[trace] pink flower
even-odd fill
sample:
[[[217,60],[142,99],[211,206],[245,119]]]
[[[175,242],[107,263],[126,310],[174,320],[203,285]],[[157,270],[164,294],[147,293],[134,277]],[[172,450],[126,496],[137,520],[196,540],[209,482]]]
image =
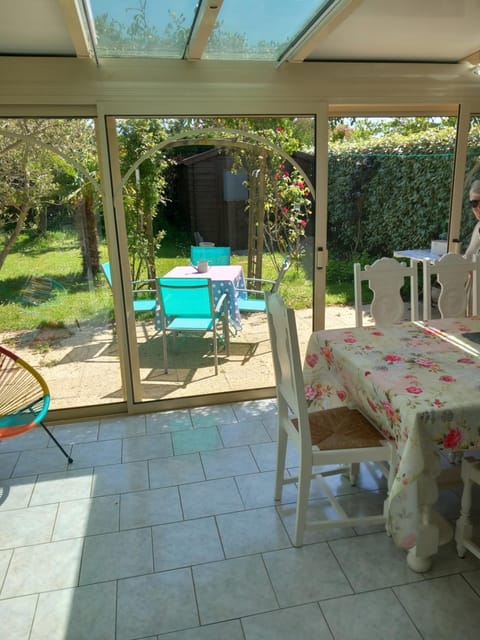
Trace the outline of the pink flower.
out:
[[[408,393],[417,395],[422,393],[424,391],[421,388],[412,386],[413,387],[407,387],[406,390]]]
[[[305,389],[305,398],[308,400],[313,400],[316,396],[316,390],[314,386],[306,386]]]
[[[356,339],[353,337],[346,337],[344,340],[344,342],[349,344],[356,343]]]
[[[427,358],[418,358],[414,360],[415,363],[421,366],[429,368],[434,364],[432,360]]]
[[[286,206],[282,207],[282,212],[284,213],[288,213],[289,210],[288,207],[284,207]]]
[[[436,399],[431,403],[434,405],[438,407],[442,407],[444,404],[445,403],[438,399]]]
[[[458,428],[452,428],[445,436],[443,442],[444,447],[450,449],[457,449],[463,438],[461,430]]]
[[[465,364],[473,364],[476,362],[472,359],[467,357],[459,358],[457,362]]]
[[[337,396],[342,402],[345,401],[345,400],[347,396],[346,392],[342,390],[337,390],[336,395],[337,393]]]
[[[314,353],[310,354],[307,354],[306,359],[307,364],[311,367],[313,368],[317,363],[318,361],[318,355]]]
[[[278,127],[274,130],[278,133],[283,133],[283,129],[279,127]]]
[[[387,354],[389,355],[384,356],[384,360],[388,362],[397,362],[402,360],[403,359],[399,356],[391,354]]]
[[[297,186],[302,189],[306,186],[305,185],[304,182],[300,180],[300,181],[297,182]]]
[[[379,331],[374,331],[373,330],[372,335],[378,336],[382,336],[384,335],[383,332]]]
[[[456,379],[454,377],[447,375],[443,375],[445,376],[440,376],[440,380],[446,382],[451,383],[456,382]]]
[[[367,401],[371,409],[375,412],[377,412],[377,410],[376,406],[373,401],[369,398],[367,398]]]
[[[307,223],[307,221],[302,219],[300,221],[299,219],[299,224],[304,227],[306,227]]]
[[[330,348],[326,346],[323,346],[321,350],[324,357],[327,361],[328,362],[332,362],[333,360],[333,356],[332,352]]]
[[[385,411],[389,418],[394,418],[395,416],[395,411],[391,405],[391,404],[383,400],[382,405],[385,410]]]

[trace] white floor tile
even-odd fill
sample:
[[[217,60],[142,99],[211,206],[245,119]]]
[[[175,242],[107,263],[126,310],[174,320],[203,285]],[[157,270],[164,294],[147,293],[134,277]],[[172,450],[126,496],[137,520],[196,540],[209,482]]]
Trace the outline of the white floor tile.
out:
[[[258,468],[249,448],[240,446],[212,451],[201,452],[200,455],[207,479],[211,479],[234,476],[256,472],[258,472]]]
[[[91,497],[92,477],[92,469],[88,468],[87,469],[66,471],[49,474],[41,474],[36,482],[31,499],[30,506],[34,506]]]
[[[59,506],[52,539],[57,540],[88,536],[118,531],[119,527],[119,508],[120,500],[118,495],[111,495],[103,497],[63,502]]]
[[[193,484],[179,486],[184,514],[185,519],[194,518],[236,511],[243,509],[243,504],[239,492],[232,477],[223,479],[210,480]]]
[[[305,546],[297,549],[291,548],[263,554],[265,564],[281,607],[287,607],[353,593],[350,585],[332,553],[326,543]]]
[[[478,597],[461,576],[455,575],[394,588],[395,593],[425,640],[450,640],[457,638],[464,640],[478,640],[480,625],[480,609],[478,605]]]
[[[169,522],[173,522],[184,519],[180,503],[179,491],[177,487],[170,487],[168,488],[154,489],[146,491],[141,491],[124,494],[120,497],[120,529],[127,529],[150,526]]]
[[[221,425],[218,427],[223,443],[225,447],[230,447],[271,442],[270,436],[260,420],[254,421],[243,421],[230,424]]]
[[[207,624],[276,609],[278,605],[264,566],[259,556],[251,556],[246,558],[240,558],[195,566],[192,569],[199,608],[201,624]]]
[[[86,537],[79,584],[82,585],[149,573],[153,572],[153,560],[152,553],[151,532],[149,528],[144,528]]]
[[[153,541],[154,563],[156,571],[161,571],[225,559],[214,517],[189,520],[160,526],[152,528]]]
[[[390,589],[384,589],[320,602],[320,606],[336,640],[363,640],[421,640],[422,636],[420,635],[406,612]]]
[[[117,615],[117,635],[116,640],[131,640],[197,626],[199,622],[191,574],[189,568],[122,580],[118,584]]]
[[[285,548],[290,546],[290,541],[282,523],[274,507],[267,507],[259,509],[245,511],[217,516],[217,522],[226,557],[232,557]]]
[[[0,628],[2,631],[2,637],[7,640],[30,640],[30,632],[37,602],[38,597],[35,593],[35,595],[13,598],[6,600],[0,600]]]
[[[291,640],[295,638],[306,640],[334,640],[329,630],[318,604],[308,604],[301,606],[293,607],[257,615],[242,619],[242,623],[245,633],[245,640]]]
[[[146,461],[142,461],[123,464],[97,467],[94,471],[92,495],[97,496],[112,494],[125,493],[131,491],[136,491],[149,488],[148,471],[148,466]]]
[[[199,453],[191,453],[193,454],[178,455],[169,458],[158,460],[151,460],[148,462],[150,482],[150,487],[155,488],[192,483],[205,480],[205,476]]]

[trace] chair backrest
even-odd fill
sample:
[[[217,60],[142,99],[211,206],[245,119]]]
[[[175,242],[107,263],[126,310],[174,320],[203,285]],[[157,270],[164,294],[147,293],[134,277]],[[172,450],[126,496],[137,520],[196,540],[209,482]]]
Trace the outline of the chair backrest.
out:
[[[287,271],[291,265],[291,260],[289,255],[284,257],[284,258],[280,269],[276,279],[271,289],[271,292],[274,293],[278,292],[281,283]]]
[[[110,287],[112,287],[111,267],[109,262],[101,263],[101,267],[105,277]]]
[[[183,278],[161,277],[157,279],[161,313],[164,317],[205,318],[210,318],[214,316],[214,306],[212,284],[210,278]]]
[[[32,428],[41,422],[47,413],[50,405],[50,396],[47,384],[39,372],[21,358],[7,349],[0,346],[0,439],[16,436]]]
[[[441,317],[453,318],[465,316],[469,311],[469,300],[471,294],[471,311],[475,316],[478,312],[479,288],[480,279],[479,274],[480,263],[477,255],[467,258],[459,254],[447,253],[434,263],[427,260],[423,260],[424,321],[430,319],[431,313],[430,305],[432,276],[435,276],[441,290],[438,299],[438,307]]]
[[[284,302],[278,293],[266,292],[265,296],[269,331],[271,344],[277,395],[280,412],[288,407],[298,420],[299,433],[302,440],[302,445],[311,449],[311,436],[308,426],[307,405],[305,397],[304,383],[296,323],[294,310],[285,306]]]
[[[202,246],[191,246],[191,263],[196,266],[199,261],[208,261],[210,266],[224,266],[230,264],[231,248],[227,247],[214,246],[210,247]]]
[[[401,289],[405,282],[406,278],[410,278],[411,312],[411,320],[418,320],[418,275],[416,263],[409,265],[399,263],[396,259],[385,257],[375,261],[372,265],[366,265],[364,271],[357,262],[354,266],[355,311],[356,326],[362,326],[363,322],[362,308],[363,304],[362,297],[362,281],[368,281],[369,287],[374,293],[370,311],[376,325],[387,326],[402,321],[404,314],[404,302],[401,296]]]

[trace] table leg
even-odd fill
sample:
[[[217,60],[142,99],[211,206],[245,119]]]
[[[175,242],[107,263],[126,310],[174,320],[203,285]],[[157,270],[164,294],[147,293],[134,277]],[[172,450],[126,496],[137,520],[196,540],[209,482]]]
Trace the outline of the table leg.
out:
[[[439,455],[437,451],[432,452],[425,471],[417,483],[418,499],[418,525],[416,541],[416,545],[407,552],[407,564],[414,572],[427,572],[432,567],[432,558],[438,551],[439,546],[448,542],[453,536],[453,530],[450,524],[439,514],[434,510],[433,506],[438,498],[437,478],[440,471]]]

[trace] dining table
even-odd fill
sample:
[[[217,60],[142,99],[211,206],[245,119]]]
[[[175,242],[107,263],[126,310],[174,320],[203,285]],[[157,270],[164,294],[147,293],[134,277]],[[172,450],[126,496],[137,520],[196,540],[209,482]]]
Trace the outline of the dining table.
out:
[[[441,450],[460,451],[480,448],[480,317],[404,322],[386,327],[376,326],[323,330],[312,333],[307,345],[303,368],[306,396],[309,412],[344,405],[360,410],[387,438],[396,443],[398,466],[386,503],[386,528],[396,544],[407,551],[407,563],[414,571],[427,572],[440,545],[452,538],[452,527],[433,509],[438,497],[438,480],[441,469]]]
[[[227,294],[229,317],[229,322],[235,331],[240,331],[242,326],[238,301],[240,295],[239,290],[245,289],[245,280],[242,265],[215,265],[209,266],[205,272],[199,272],[195,266],[191,265],[186,266],[176,266],[163,276],[165,277],[190,278],[209,278],[212,282],[214,301],[215,305],[223,294]]]

